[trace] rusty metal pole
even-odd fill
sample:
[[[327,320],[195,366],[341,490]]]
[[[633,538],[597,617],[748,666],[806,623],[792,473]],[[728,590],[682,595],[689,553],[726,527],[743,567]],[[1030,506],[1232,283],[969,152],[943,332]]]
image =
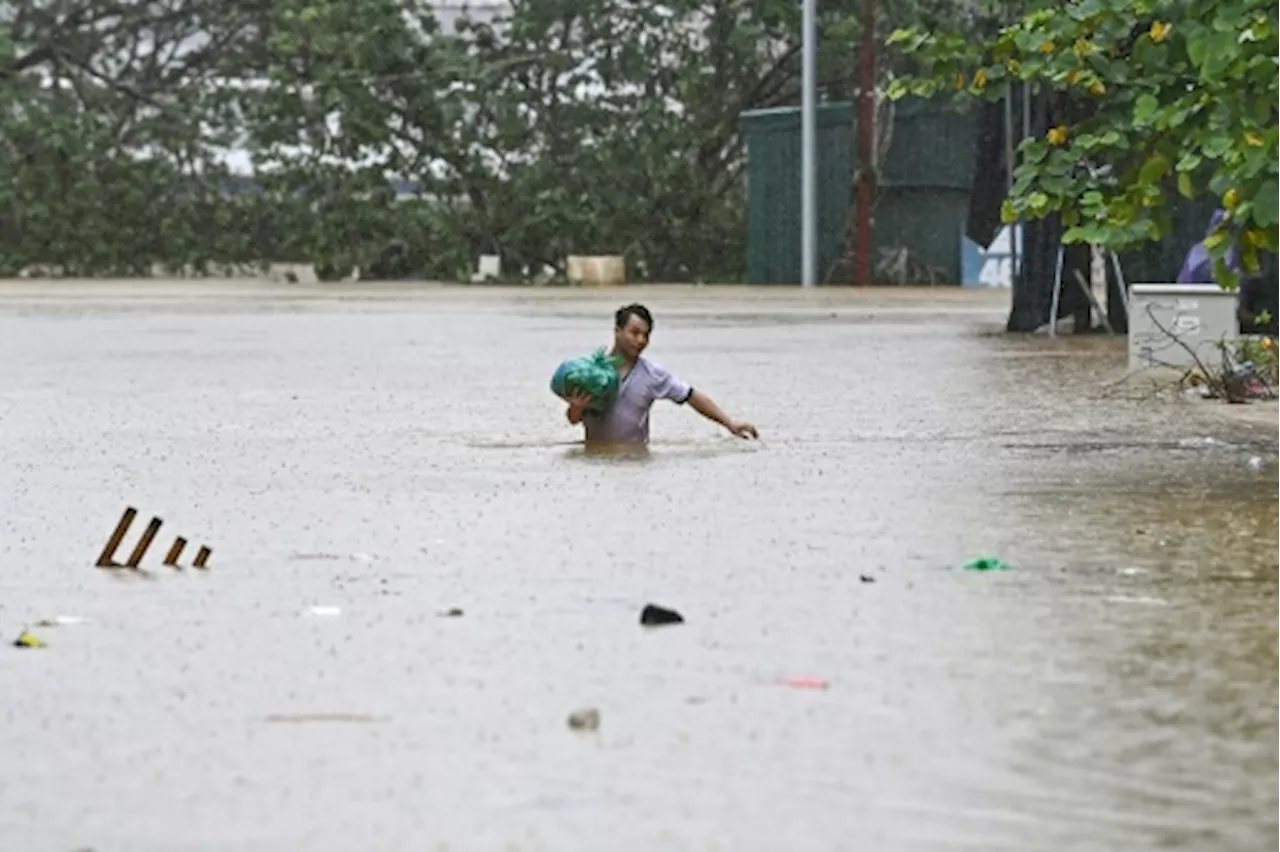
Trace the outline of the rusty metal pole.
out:
[[[859,178],[857,204],[856,278],[858,284],[866,286],[872,284],[872,212],[876,189],[875,139],[876,87],[875,22],[875,0],[863,0],[862,7],[863,28],[860,51],[860,74],[858,116],[857,122]]]

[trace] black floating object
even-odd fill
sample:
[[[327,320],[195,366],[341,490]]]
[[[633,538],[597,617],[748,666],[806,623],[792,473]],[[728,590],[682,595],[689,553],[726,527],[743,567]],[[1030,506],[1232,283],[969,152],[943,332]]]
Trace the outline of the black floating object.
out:
[[[865,574],[861,574],[859,577],[860,581],[864,583],[873,583],[876,581],[874,577],[870,575]]]
[[[683,623],[684,619],[677,611],[650,604],[646,604],[640,616],[640,625],[645,626],[656,626]]]

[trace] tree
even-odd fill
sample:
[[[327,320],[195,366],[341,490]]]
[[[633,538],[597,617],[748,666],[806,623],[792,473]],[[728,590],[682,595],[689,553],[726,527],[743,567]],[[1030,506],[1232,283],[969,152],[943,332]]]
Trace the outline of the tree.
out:
[[[796,11],[786,3],[739,0],[678,0],[661,6],[629,0],[516,2],[509,18],[472,29],[480,66],[497,69],[476,130],[492,140],[491,153],[502,165],[504,204],[492,207],[487,231],[505,241],[524,262],[558,264],[566,253],[591,253],[600,249],[626,254],[643,277],[671,280],[736,275],[745,254],[740,174],[745,163],[736,121],[743,110],[773,103],[793,77],[797,54],[789,37]],[[520,57],[542,58],[536,65],[516,63]]]
[[[250,149],[276,189],[293,197],[323,185],[325,198],[309,200],[318,225],[330,221],[336,228],[311,240],[311,251],[357,243],[370,215],[384,216],[391,202],[377,197],[375,187],[390,172],[413,180],[430,204],[429,225],[451,265],[461,270],[479,253],[499,253],[506,268],[534,273],[546,266],[561,268],[568,253],[624,253],[639,278],[735,277],[745,257],[741,173],[744,162],[736,121],[741,110],[774,103],[790,91],[798,70],[798,46],[791,34],[798,10],[783,0],[681,0],[661,6],[629,0],[517,0],[493,21],[464,21],[456,34],[440,33],[429,13],[393,0],[294,0],[280,4],[258,71],[273,84],[250,96]]]
[[[800,8],[789,0],[670,0],[662,4],[620,0],[514,0],[508,14],[464,27],[459,38],[466,56],[466,73],[447,89],[456,114],[471,118],[455,125],[454,151],[439,154],[467,205],[453,209],[454,231],[468,233],[516,267],[560,266],[566,254],[602,251],[622,252],[641,277],[660,280],[731,279],[740,276],[745,258],[746,212],[742,178],[747,161],[737,120],[743,111],[799,102]],[[820,84],[832,98],[851,95],[856,85],[857,0],[824,3]],[[892,11],[897,15],[914,13],[962,23],[957,0],[916,0]]]
[[[20,4],[0,4],[0,172],[8,178],[0,187],[0,273],[11,274],[30,264],[47,265],[68,274],[148,274],[153,263],[198,265],[244,253],[233,230],[219,227],[235,218],[222,195],[221,150],[229,141],[225,99],[217,85],[218,61],[232,44],[251,34],[255,3],[211,0],[166,0],[144,4],[110,0],[70,3],[57,0],[29,0]]]
[[[1035,0],[1006,26],[986,9],[993,34],[980,40],[954,32],[930,33],[919,28],[898,30],[889,40],[919,61],[916,75],[896,81],[890,95],[954,93],[959,97],[1001,98],[1011,80],[1053,91],[1058,115],[1066,117],[1044,136],[1023,141],[1013,189],[1002,210],[1006,222],[1061,213],[1067,243],[1088,242],[1119,251],[1168,234],[1170,219],[1167,204],[1175,191],[1189,198],[1206,191],[1217,197],[1228,215],[1207,242],[1215,254],[1220,281],[1236,280],[1223,261],[1230,245],[1237,242],[1246,271],[1258,271],[1261,251],[1277,251],[1277,97],[1277,7],[1272,0]]]
[[[28,0],[0,6],[0,172],[15,178],[0,188],[0,274],[39,264],[67,274],[147,274],[154,266],[203,268],[212,263],[288,260],[314,263],[326,278],[360,267],[414,268],[431,277],[453,278],[468,271],[480,253],[498,253],[509,271],[535,273],[571,253],[620,252],[639,279],[737,279],[745,263],[744,149],[737,121],[741,111],[799,102],[799,6],[790,0],[575,0],[513,0],[498,18],[442,32],[429,4],[399,0],[76,0]],[[857,0],[823,3],[820,83],[831,98],[849,97],[856,87]],[[934,22],[957,21],[961,0],[911,0],[888,10]],[[233,191],[227,152],[240,150],[253,169],[252,192]],[[417,196],[397,197],[389,180],[408,180]]]

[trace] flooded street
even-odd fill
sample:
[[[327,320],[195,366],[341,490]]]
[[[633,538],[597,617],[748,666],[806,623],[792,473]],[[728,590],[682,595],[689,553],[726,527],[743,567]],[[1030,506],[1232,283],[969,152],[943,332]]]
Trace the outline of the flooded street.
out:
[[[1004,336],[1007,293],[658,288],[610,291],[145,283],[0,286],[0,553],[1,849],[28,852],[319,852],[451,850],[1018,850],[1263,850],[1277,848],[1277,433],[1274,419],[1226,417],[1213,406],[1104,398],[1101,386],[1124,373],[1122,341]],[[657,403],[649,459],[584,456],[547,383],[557,363],[610,340],[613,309],[637,298],[657,317],[649,356],[761,429],[758,444],[731,438],[690,410]],[[165,523],[144,562],[151,579],[97,570],[92,564],[126,505],[139,509],[121,561],[153,514]],[[213,549],[207,573],[160,566],[175,534]],[[61,614],[84,623],[33,629],[47,649],[9,648],[24,624]],[[646,602],[678,609],[686,623],[647,631],[637,621]],[[957,570],[983,554],[1014,565],[1007,573]],[[570,731],[569,713],[598,708],[598,731]],[[828,689],[799,688],[787,678],[818,678]]]

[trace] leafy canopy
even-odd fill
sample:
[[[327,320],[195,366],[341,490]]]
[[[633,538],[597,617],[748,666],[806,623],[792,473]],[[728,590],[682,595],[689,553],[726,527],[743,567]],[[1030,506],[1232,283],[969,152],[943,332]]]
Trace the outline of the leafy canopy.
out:
[[[985,40],[958,33],[901,29],[889,39],[919,62],[916,74],[895,81],[889,96],[954,92],[958,97],[1002,98],[1009,82],[1017,81],[1053,91],[1058,114],[1075,117],[1055,124],[1043,137],[1023,140],[1013,188],[1002,209],[1005,222],[1059,213],[1067,227],[1064,242],[1089,242],[1120,251],[1167,235],[1171,225],[1168,205],[1174,191],[1189,199],[1210,191],[1228,215],[1206,242],[1215,257],[1220,281],[1236,282],[1223,261],[1230,244],[1238,244],[1244,269],[1253,272],[1260,268],[1259,251],[1277,251],[1278,199],[1277,171],[1278,33],[1276,2],[1267,0],[1031,0],[1013,23],[992,26]]]

